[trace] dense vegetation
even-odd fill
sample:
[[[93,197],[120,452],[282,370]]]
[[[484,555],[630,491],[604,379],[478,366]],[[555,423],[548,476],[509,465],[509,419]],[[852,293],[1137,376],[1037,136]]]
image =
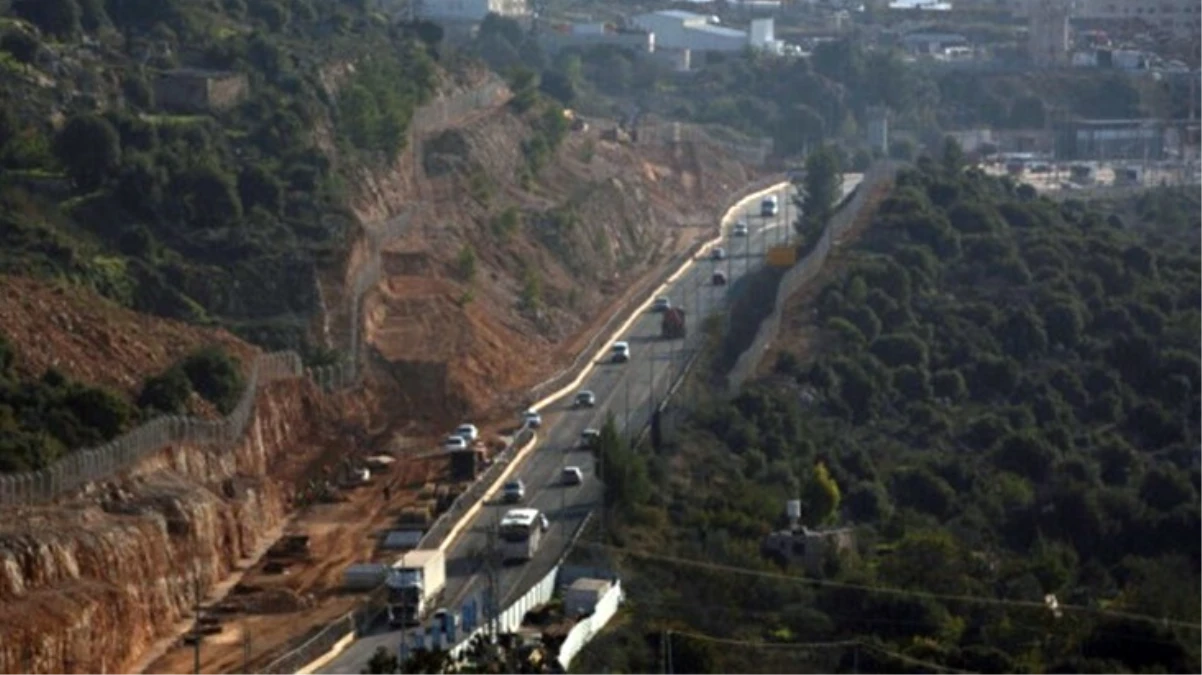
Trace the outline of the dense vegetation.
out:
[[[70,451],[98,446],[116,437],[141,421],[163,414],[187,413],[194,393],[224,413],[231,411],[242,394],[244,386],[239,363],[219,348],[206,348],[189,355],[164,373],[147,380],[135,405],[106,390],[73,381],[54,369],[48,369],[37,378],[22,374],[16,366],[17,355],[7,340],[0,336],[0,473],[43,469]]]
[[[822,142],[837,140],[858,168],[871,159],[864,147],[864,131],[871,106],[888,106],[894,130],[905,130],[891,151],[908,160],[914,146],[909,136],[922,143],[937,144],[944,131],[976,127],[1044,129],[1053,110],[1066,115],[1100,119],[1168,115],[1185,118],[1192,94],[1182,81],[1156,82],[1122,74],[1081,72],[1053,75],[1044,73],[1026,75],[928,71],[904,62],[897,50],[863,48],[863,43],[853,39],[819,44],[808,58],[784,59],[751,54],[730,55],[703,66],[699,75],[679,76],[663,65],[611,46],[566,50],[542,63],[572,85],[571,91],[581,106],[625,116],[633,108],[683,121],[724,125],[747,134],[772,137],[781,156],[794,156]]]
[[[902,174],[841,277],[825,285],[815,306],[818,335],[801,354],[784,354],[775,365],[777,377],[752,385],[730,402],[693,393],[690,418],[654,452],[633,453],[614,437],[605,447],[634,479],[610,481],[604,547],[621,562],[631,611],[572,664],[578,672],[650,672],[659,669],[668,630],[677,670],[692,672],[925,672],[942,667],[978,672],[1197,672],[1199,668],[1199,437],[1200,379],[1199,202],[1195,192],[1154,191],[1106,216],[1082,204],[1037,198],[1030,189],[964,168],[954,146],[941,158]],[[803,500],[803,523],[854,526],[856,550],[825,559],[818,577],[764,556],[759,541],[783,520],[784,501]],[[781,648],[793,643],[824,643],[803,649]]]
[[[14,2],[0,30],[0,271],[62,276],[85,284],[136,310],[199,322],[218,322],[268,347],[304,348],[307,316],[319,306],[315,281],[318,267],[336,260],[354,221],[343,205],[341,167],[390,159],[402,147],[413,110],[433,91],[434,65],[417,31],[394,27],[359,1],[251,0],[188,2],[181,0],[42,0]],[[156,100],[158,78],[177,66],[235,72],[248,76],[248,94],[233,106],[183,111]],[[316,146],[322,136],[331,138],[337,153]],[[35,82],[50,75],[59,83],[49,90]],[[355,66],[339,75],[339,63]],[[63,113],[59,124],[50,111]]]

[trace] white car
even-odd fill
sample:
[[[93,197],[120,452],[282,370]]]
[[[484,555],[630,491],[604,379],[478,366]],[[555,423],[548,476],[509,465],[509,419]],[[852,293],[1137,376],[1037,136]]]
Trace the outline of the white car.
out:
[[[444,440],[443,447],[446,451],[459,451],[466,450],[470,447],[468,441],[461,436],[455,435],[451,435]]]
[[[479,436],[479,432],[476,426],[472,424],[463,424],[456,428],[454,435],[459,436],[469,443],[475,442]]]
[[[665,297],[655,298],[651,308],[653,312],[665,312],[671,308],[671,303],[669,298]]]
[[[540,428],[542,424],[541,414],[534,410],[528,410],[523,413],[522,417],[523,423],[531,428]]]
[[[614,343],[611,349],[612,361],[616,363],[623,363],[630,360],[630,351],[629,344],[624,341],[620,341]]]
[[[564,485],[571,486],[581,485],[583,482],[583,472],[578,466],[565,466],[561,473],[561,478]]]
[[[577,393],[573,401],[572,408],[593,408],[596,404],[594,392],[586,390]]]
[[[726,257],[726,252],[724,248],[720,247],[715,247],[717,248],[712,249],[710,256],[712,260],[724,260]]]
[[[749,231],[748,226],[744,221],[740,221],[735,224],[733,231],[733,236],[738,237],[744,237],[748,236]]]

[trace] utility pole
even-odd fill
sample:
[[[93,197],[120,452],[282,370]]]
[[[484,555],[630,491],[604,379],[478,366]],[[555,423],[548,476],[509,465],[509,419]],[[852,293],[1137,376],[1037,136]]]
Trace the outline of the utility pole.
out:
[[[498,525],[494,524],[488,531],[488,544],[485,556],[487,589],[486,596],[486,603],[488,627],[487,631],[494,645],[499,632],[498,625],[498,578],[497,559],[499,551],[498,542]]]
[[[649,344],[648,355],[650,378],[648,393],[649,399],[649,417],[648,422],[649,424],[654,414],[656,406],[655,395],[655,361],[656,341],[652,340]]]
[[[202,638],[200,620],[201,603],[199,566],[194,563],[193,568],[194,621],[193,632],[194,643],[193,650],[193,669],[195,674],[199,675],[201,671],[201,640]]]
[[[670,674],[674,672],[672,647],[671,634],[671,629],[665,631],[666,637],[665,645],[666,647],[666,663],[667,667],[666,672]]]

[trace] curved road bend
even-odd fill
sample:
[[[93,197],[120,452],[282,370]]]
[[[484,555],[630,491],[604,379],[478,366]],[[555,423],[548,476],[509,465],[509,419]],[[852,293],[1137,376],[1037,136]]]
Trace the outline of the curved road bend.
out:
[[[598,365],[580,387],[596,394],[596,408],[570,411],[572,393],[542,409],[543,424],[537,446],[510,477],[523,479],[528,497],[521,506],[531,506],[545,512],[551,525],[535,558],[523,565],[498,567],[497,596],[499,609],[509,606],[555,565],[568,538],[592,509],[600,503],[602,492],[591,452],[575,448],[580,434],[586,428],[600,428],[611,411],[620,431],[641,429],[650,419],[652,400],[661,400],[701,341],[697,318],[724,310],[729,288],[749,271],[761,265],[766,249],[785,240],[785,214],[794,215],[792,205],[786,210],[783,196],[779,217],[759,218],[759,202],[748,203],[744,219],[750,230],[748,237],[727,237],[721,245],[728,251],[725,261],[701,259],[671,285],[666,293],[674,306],[686,309],[688,326],[687,340],[659,341],[660,315],[646,312],[620,337],[630,343],[631,360],[627,363]],[[487,544],[487,532],[512,505],[502,504],[492,494],[447,552],[447,584],[440,604],[454,611],[471,599],[482,601],[488,585],[479,556]],[[398,649],[402,631],[391,629],[382,621],[370,633],[358,639],[320,672],[351,675],[361,673],[377,648]],[[563,466],[578,466],[584,474],[584,485],[564,488],[558,480]],[[727,272],[727,287],[712,286],[712,273],[719,269]],[[859,183],[860,174],[845,176],[844,195]]]

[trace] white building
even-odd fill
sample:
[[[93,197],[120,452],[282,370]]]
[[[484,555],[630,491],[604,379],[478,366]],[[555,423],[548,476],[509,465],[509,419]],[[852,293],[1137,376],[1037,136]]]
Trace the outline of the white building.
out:
[[[717,25],[707,16],[679,10],[666,10],[635,16],[630,20],[633,25],[654,34],[656,49],[679,50],[689,50],[693,52],[737,52],[749,47],[749,37],[747,32]]]
[[[423,18],[435,21],[481,22],[490,12],[503,16],[517,18],[529,16],[530,10],[527,0],[424,0],[421,4],[421,13]]]
[[[1202,4],[1197,0],[1077,0],[1073,18],[1087,20],[1110,21],[1140,20],[1149,25],[1180,37],[1199,34],[1202,18]]]

